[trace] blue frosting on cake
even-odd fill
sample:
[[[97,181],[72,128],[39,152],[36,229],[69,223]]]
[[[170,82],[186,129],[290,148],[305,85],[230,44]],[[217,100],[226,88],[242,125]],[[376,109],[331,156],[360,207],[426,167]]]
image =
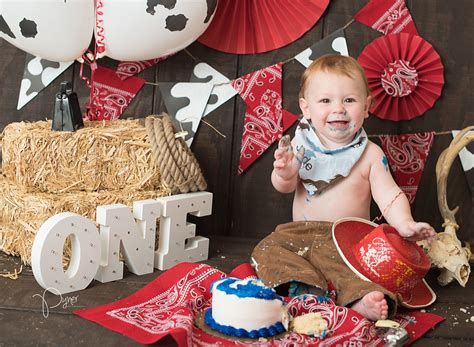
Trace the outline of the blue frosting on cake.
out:
[[[228,294],[232,294],[238,297],[243,298],[255,298],[267,300],[278,300],[283,301],[281,297],[272,289],[268,287],[262,286],[263,282],[260,280],[250,280],[243,284],[238,283],[236,286],[231,286],[236,282],[242,282],[242,279],[232,278],[225,278],[214,282],[211,287],[211,290],[217,289],[222,291]]]
[[[227,326],[219,324],[213,319],[212,314],[212,309],[209,309],[205,315],[205,323],[213,329],[227,335],[234,336],[242,338],[256,338],[273,336],[285,331],[283,324],[279,322],[269,327],[262,328],[257,330],[248,331],[244,329],[240,328],[236,328],[231,326]]]

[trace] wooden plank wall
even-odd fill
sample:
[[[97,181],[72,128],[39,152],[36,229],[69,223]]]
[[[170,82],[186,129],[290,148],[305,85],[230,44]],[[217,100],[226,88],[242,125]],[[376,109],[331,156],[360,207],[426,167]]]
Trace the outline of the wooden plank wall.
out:
[[[252,239],[261,238],[273,230],[276,225],[291,220],[292,195],[281,195],[272,188],[269,178],[272,168],[274,146],[241,176],[236,175],[238,163],[245,106],[240,98],[235,97],[206,117],[207,121],[227,136],[222,137],[205,124],[201,124],[191,148],[201,164],[209,185],[208,190],[214,194],[213,216],[191,219],[198,224],[198,233],[206,236],[219,235]],[[474,123],[474,99],[473,95],[474,57],[472,38],[474,34],[474,22],[470,19],[474,9],[474,3],[470,0],[460,0],[449,2],[442,0],[406,0],[421,36],[432,44],[441,56],[445,67],[445,84],[442,95],[433,108],[420,117],[410,121],[396,122],[384,121],[372,116],[366,121],[365,128],[369,134],[396,134],[429,131],[439,132],[462,128]],[[262,54],[244,55],[225,54],[206,47],[196,42],[187,49],[191,55],[209,64],[231,79],[290,58],[320,39],[350,21],[353,15],[366,4],[367,0],[333,0],[322,19],[307,33],[298,40],[283,48]],[[88,100],[88,91],[83,81],[79,77],[79,64],[76,63],[20,111],[16,110],[17,98],[23,71],[25,53],[2,40],[0,46],[0,130],[9,122],[50,118],[52,114],[54,97],[62,80],[72,80],[82,106]],[[428,221],[439,231],[442,223],[437,204],[435,166],[438,156],[451,140],[450,134],[435,137],[413,208],[414,219]],[[471,195],[458,158],[454,163],[448,182],[448,201],[451,206],[460,205],[457,220],[461,226],[460,235],[465,240],[474,239]],[[188,81],[195,61],[185,52],[180,52],[167,60],[141,73],[140,76],[150,82],[163,81]],[[151,114],[157,114],[165,110],[158,88],[152,85],[145,85],[125,112],[124,117],[144,117]],[[299,114],[297,99],[299,80],[303,67],[297,62],[293,61],[284,65],[283,98],[284,107],[295,114]],[[351,56],[358,57],[364,47],[381,34],[358,23],[354,23],[345,30]],[[100,61],[101,65],[115,67],[117,62],[106,58]],[[372,208],[373,218],[380,213]]]

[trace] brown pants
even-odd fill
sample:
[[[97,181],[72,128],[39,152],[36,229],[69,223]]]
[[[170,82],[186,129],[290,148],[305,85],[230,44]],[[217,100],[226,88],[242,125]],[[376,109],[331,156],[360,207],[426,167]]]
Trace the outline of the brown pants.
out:
[[[331,281],[335,288],[337,294],[336,303],[341,306],[347,306],[360,299],[369,292],[379,291],[384,293],[389,305],[389,318],[395,314],[397,303],[395,294],[372,282],[362,280],[344,263],[337,250],[332,239],[332,223],[326,222],[292,222],[285,224],[279,225],[274,232],[261,241],[254,249],[252,255],[254,265],[258,276],[266,285],[273,288],[287,284],[292,281],[297,281],[326,290],[328,281]]]

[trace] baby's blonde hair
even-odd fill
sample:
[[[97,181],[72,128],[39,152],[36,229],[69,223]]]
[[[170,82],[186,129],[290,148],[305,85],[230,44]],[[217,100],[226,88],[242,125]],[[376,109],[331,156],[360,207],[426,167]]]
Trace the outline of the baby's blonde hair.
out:
[[[343,75],[353,79],[360,77],[365,85],[367,95],[370,95],[370,91],[367,79],[364,70],[360,64],[353,57],[331,54],[324,55],[312,62],[304,72],[301,79],[299,98],[304,98],[304,93],[306,89],[309,77],[313,74],[320,71],[333,73]]]

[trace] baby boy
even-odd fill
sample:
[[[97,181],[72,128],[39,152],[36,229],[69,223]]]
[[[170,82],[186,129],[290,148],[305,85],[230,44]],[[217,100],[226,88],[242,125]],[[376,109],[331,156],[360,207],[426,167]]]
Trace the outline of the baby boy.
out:
[[[293,210],[293,222],[278,226],[276,230],[257,245],[252,255],[258,276],[268,285],[277,288],[287,288],[289,284],[301,284],[311,289],[327,290],[327,280],[332,281],[337,293],[337,304],[344,306],[349,306],[370,320],[385,319],[394,313],[397,300],[395,294],[374,283],[361,280],[343,263],[331,239],[331,227],[333,222],[344,217],[356,217],[369,219],[371,198],[375,200],[387,222],[395,228],[401,236],[413,241],[434,238],[435,232],[429,224],[414,221],[407,198],[396,184],[389,171],[387,159],[380,147],[370,141],[362,126],[368,112],[372,99],[363,69],[354,58],[337,55],[326,55],[316,60],[307,68],[302,77],[299,104],[303,115],[291,144],[281,146],[276,150],[271,179],[274,188],[282,193],[294,193]]]

